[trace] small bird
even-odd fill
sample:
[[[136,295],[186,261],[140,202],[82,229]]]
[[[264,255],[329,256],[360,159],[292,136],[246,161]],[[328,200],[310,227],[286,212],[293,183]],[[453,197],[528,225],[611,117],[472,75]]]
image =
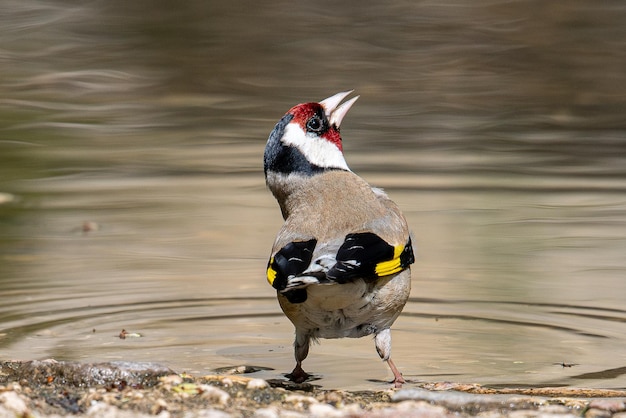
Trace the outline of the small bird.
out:
[[[278,301],[284,313],[296,327],[294,347],[296,366],[287,377],[298,384],[311,377],[302,369],[302,362],[308,355],[310,343],[321,338],[357,338],[373,334],[377,353],[389,366],[393,374],[395,388],[406,382],[391,359],[391,327],[406,303],[411,288],[410,266],[415,260],[407,221],[396,204],[380,188],[375,188],[350,170],[344,158],[340,128],[343,118],[359,96],[340,104],[352,91],[338,93],[322,101],[299,104],[291,108],[278,122],[269,136],[264,153],[264,168],[266,183],[278,202],[285,222],[276,237],[266,271],[268,282],[276,289]]]

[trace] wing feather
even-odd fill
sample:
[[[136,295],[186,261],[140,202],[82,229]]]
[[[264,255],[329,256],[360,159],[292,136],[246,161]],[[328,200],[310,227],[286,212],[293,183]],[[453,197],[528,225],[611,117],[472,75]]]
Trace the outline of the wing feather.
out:
[[[347,235],[337,250],[339,242],[316,249],[317,240],[313,239],[306,241],[296,241],[289,243],[282,248],[269,260],[267,268],[267,279],[272,286],[287,297],[293,303],[301,303],[307,299],[306,288],[311,285],[332,284],[341,284],[350,282],[358,278],[373,281],[381,277],[395,274],[405,269],[415,261],[410,236],[405,244],[392,246],[376,234],[369,232],[361,232]],[[322,252],[313,260],[313,252]]]
[[[373,280],[400,272],[414,262],[414,256],[410,236],[406,244],[392,246],[376,234],[368,232],[347,235],[343,244],[337,252],[336,263],[327,273],[328,278],[338,283],[344,283],[359,278]]]

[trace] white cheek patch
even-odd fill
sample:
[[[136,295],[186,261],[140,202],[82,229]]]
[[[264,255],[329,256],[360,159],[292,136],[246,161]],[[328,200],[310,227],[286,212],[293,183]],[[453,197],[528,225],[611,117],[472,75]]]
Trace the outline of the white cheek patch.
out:
[[[302,130],[300,126],[291,122],[286,126],[282,141],[286,145],[294,146],[305,156],[310,163],[323,168],[337,168],[350,171],[341,151],[337,147],[337,146],[314,134],[309,134]]]

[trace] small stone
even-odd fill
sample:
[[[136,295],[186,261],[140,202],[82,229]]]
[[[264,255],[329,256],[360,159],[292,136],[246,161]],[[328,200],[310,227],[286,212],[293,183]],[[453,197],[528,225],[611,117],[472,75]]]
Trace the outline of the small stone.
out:
[[[323,418],[327,417],[331,418],[344,416],[344,414],[336,408],[328,404],[317,403],[309,405],[308,413],[313,417],[319,417]]]
[[[133,391],[127,396],[135,400],[140,400],[144,398],[144,394],[142,392],[138,391]]]
[[[12,202],[17,199],[15,197],[15,196],[9,193],[0,193],[0,204],[4,204]]]
[[[171,374],[173,375],[168,375],[160,377],[159,379],[162,384],[167,385],[175,386],[180,384],[183,383],[183,378],[180,376],[176,374]]]
[[[210,385],[206,385],[202,384],[204,385],[199,385],[200,390],[201,388],[203,398],[208,400],[213,403],[216,403],[222,405],[226,405],[230,399],[230,395],[226,392],[214,386]]]
[[[280,414],[280,418],[309,418],[309,415],[305,413],[293,411],[291,410],[281,410]]]
[[[17,393],[21,392],[22,388],[22,387],[19,383],[15,382],[9,382],[7,386],[7,390],[16,392]]]
[[[580,416],[569,413],[557,412],[551,412],[540,410],[524,409],[508,412],[506,416],[509,418],[576,418]],[[493,416],[501,417],[503,415],[498,413],[499,414]]]
[[[247,384],[246,388],[250,390],[253,389],[261,389],[266,388],[269,386],[266,380],[255,378],[255,379],[251,379]]]
[[[292,394],[285,397],[284,403],[289,403],[298,408],[303,408],[306,406],[319,403],[319,401],[313,397],[295,394]]]
[[[565,415],[571,415],[571,409],[563,405],[546,405],[541,407],[540,406],[539,411],[544,414],[553,414],[558,415],[556,414]]]
[[[621,412],[626,410],[626,402],[622,400],[616,399],[595,399],[590,402],[589,408],[595,408],[612,412]]]
[[[0,393],[0,402],[4,407],[12,412],[17,416],[25,416],[30,415],[28,408],[24,400],[15,392],[10,391],[6,392]]]
[[[424,401],[404,401],[399,403],[395,409],[398,412],[402,412],[397,416],[409,416],[405,413],[411,412],[411,416],[438,417],[446,417],[454,415],[444,407],[438,405],[434,405]]]
[[[213,409],[204,409],[197,411],[190,412],[185,413],[184,418],[229,418],[233,416],[221,410]]]
[[[562,400],[562,404],[566,407],[573,411],[582,411],[586,410],[589,402],[583,399],[575,399],[567,398]]]
[[[97,403],[96,405],[92,405],[86,412],[85,417],[88,418],[145,418],[153,416],[133,411],[122,410],[114,406],[103,403]],[[162,418],[169,418],[169,412],[166,416],[158,414],[158,416]]]
[[[301,413],[280,408],[275,406],[269,406],[271,407],[257,409],[254,414],[252,418],[305,418],[310,415]]]
[[[82,232],[86,233],[90,232],[97,231],[100,229],[100,225],[98,223],[91,221],[84,221],[82,225]]]
[[[271,407],[264,408],[260,408],[256,410],[253,416],[255,418],[279,418],[278,408],[274,406],[269,406]]]
[[[166,401],[162,398],[157,398],[154,402],[150,410],[151,414],[156,415],[168,410],[168,405]]]
[[[590,408],[585,412],[584,417],[587,418],[609,418],[613,415],[610,411],[596,408]]]
[[[502,413],[498,411],[482,411],[484,412],[479,412],[476,416],[480,418],[502,418]]]
[[[332,391],[324,394],[320,401],[327,403],[333,406],[338,407],[342,405],[343,404],[344,396],[343,394],[337,391]]]
[[[359,416],[363,415],[364,412],[362,407],[357,403],[353,403],[342,406],[340,410],[347,416]]]

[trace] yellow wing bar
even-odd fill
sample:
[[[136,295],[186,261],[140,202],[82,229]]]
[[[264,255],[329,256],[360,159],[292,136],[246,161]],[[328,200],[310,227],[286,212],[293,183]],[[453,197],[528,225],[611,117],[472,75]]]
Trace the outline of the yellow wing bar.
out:
[[[405,245],[398,245],[394,247],[394,254],[392,260],[377,263],[375,267],[375,274],[380,277],[394,274],[400,272],[407,266],[402,263],[401,255],[405,249]]]
[[[269,284],[272,285],[277,276],[277,272],[272,266],[274,263],[274,257],[271,257],[269,261],[266,273],[267,279]]]
[[[403,270],[414,262],[414,256],[410,236],[406,245],[398,245],[394,247],[394,251],[393,258],[390,260],[377,263],[375,267],[375,274],[379,277],[395,274]]]

